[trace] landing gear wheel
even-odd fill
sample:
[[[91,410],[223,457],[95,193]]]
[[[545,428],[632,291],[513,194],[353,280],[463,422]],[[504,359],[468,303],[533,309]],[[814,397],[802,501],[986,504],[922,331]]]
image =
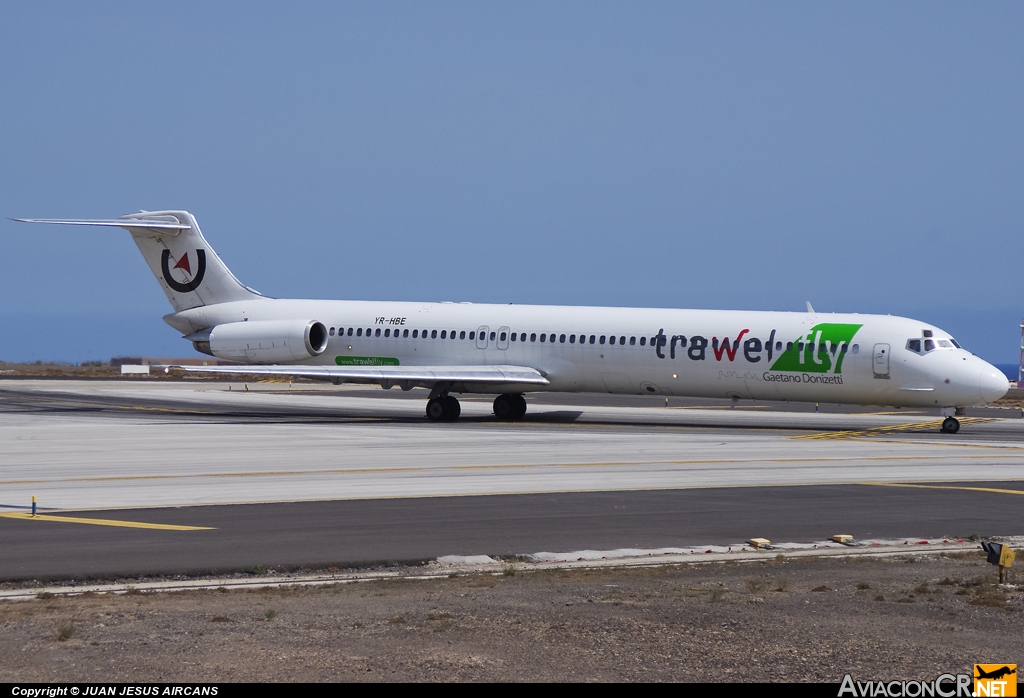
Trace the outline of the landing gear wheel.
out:
[[[500,395],[493,401],[493,411],[496,417],[500,420],[507,421],[511,419],[514,412],[514,407],[509,395]]]
[[[516,420],[521,420],[525,415],[527,411],[527,404],[524,397],[521,395],[516,395],[511,397],[513,397],[515,405],[515,409],[513,419]]]
[[[439,396],[439,397],[429,400],[426,407],[426,414],[427,418],[434,422],[451,421],[457,420],[461,413],[461,407],[459,401],[455,398],[451,396]]]
[[[440,397],[429,400],[426,407],[426,415],[429,420],[435,422],[448,421],[450,412],[450,408],[445,397]]]
[[[960,428],[960,422],[956,419],[952,417],[948,417],[942,422],[941,431],[944,433],[953,434],[958,432]]]
[[[461,413],[461,406],[458,400],[454,397],[449,395],[443,398],[447,406],[448,414],[448,421],[456,421],[459,417]]]
[[[515,421],[523,418],[527,410],[526,402],[522,395],[512,394],[505,394],[497,397],[493,404],[493,410],[495,415],[499,420],[508,421]]]

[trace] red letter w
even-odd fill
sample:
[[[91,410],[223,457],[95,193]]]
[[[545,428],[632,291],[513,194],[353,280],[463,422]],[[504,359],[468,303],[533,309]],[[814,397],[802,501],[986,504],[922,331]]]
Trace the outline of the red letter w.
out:
[[[729,361],[734,361],[741,339],[749,330],[744,328],[738,335],[735,341],[730,345],[730,341],[728,337],[724,339],[721,345],[717,346],[713,346],[713,350],[716,360],[721,361],[723,352],[728,355]]]

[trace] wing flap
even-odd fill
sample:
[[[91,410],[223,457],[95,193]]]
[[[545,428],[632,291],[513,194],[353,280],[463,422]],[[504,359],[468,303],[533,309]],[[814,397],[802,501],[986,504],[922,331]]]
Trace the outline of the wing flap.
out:
[[[330,380],[369,382],[389,381],[393,383],[401,381],[420,384],[431,384],[439,382],[457,382],[468,383],[549,385],[549,381],[542,372],[530,367],[505,365],[483,366],[312,366],[290,365],[248,366],[201,366],[169,365],[164,368],[200,373],[205,373],[303,377]]]

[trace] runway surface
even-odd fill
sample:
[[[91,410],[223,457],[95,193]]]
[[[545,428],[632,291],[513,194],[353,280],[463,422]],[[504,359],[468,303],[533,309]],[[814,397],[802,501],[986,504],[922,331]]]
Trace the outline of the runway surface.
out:
[[[1013,535],[1024,531],[1020,493],[1024,491],[1024,421],[1008,411],[974,410],[957,436],[938,433],[938,417],[924,413],[787,405],[665,402],[641,397],[555,395],[532,398],[525,423],[494,422],[487,397],[463,399],[463,419],[453,424],[432,424],[423,417],[425,391],[400,392],[305,385],[224,383],[192,382],[2,380],[0,384],[0,512],[22,513],[36,495],[42,513],[95,510],[89,517],[213,528],[184,531],[0,518],[0,578],[227,569],[255,565],[306,565],[418,559],[447,554],[514,554],[561,550],[737,542],[755,535],[788,540],[819,539],[840,532],[863,536]],[[894,483],[932,484],[928,488],[888,486]]]

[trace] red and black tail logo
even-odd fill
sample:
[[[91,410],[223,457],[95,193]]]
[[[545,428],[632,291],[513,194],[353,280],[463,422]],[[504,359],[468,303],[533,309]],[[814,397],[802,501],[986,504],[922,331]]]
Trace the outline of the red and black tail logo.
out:
[[[161,264],[163,278],[170,288],[180,293],[192,292],[198,288],[204,277],[206,269],[206,260],[205,249],[196,249],[197,269],[193,277],[187,252],[177,261],[173,268],[183,270],[188,276],[192,277],[190,281],[182,283],[172,278],[169,264],[170,258],[170,251],[166,249],[162,250]]]

